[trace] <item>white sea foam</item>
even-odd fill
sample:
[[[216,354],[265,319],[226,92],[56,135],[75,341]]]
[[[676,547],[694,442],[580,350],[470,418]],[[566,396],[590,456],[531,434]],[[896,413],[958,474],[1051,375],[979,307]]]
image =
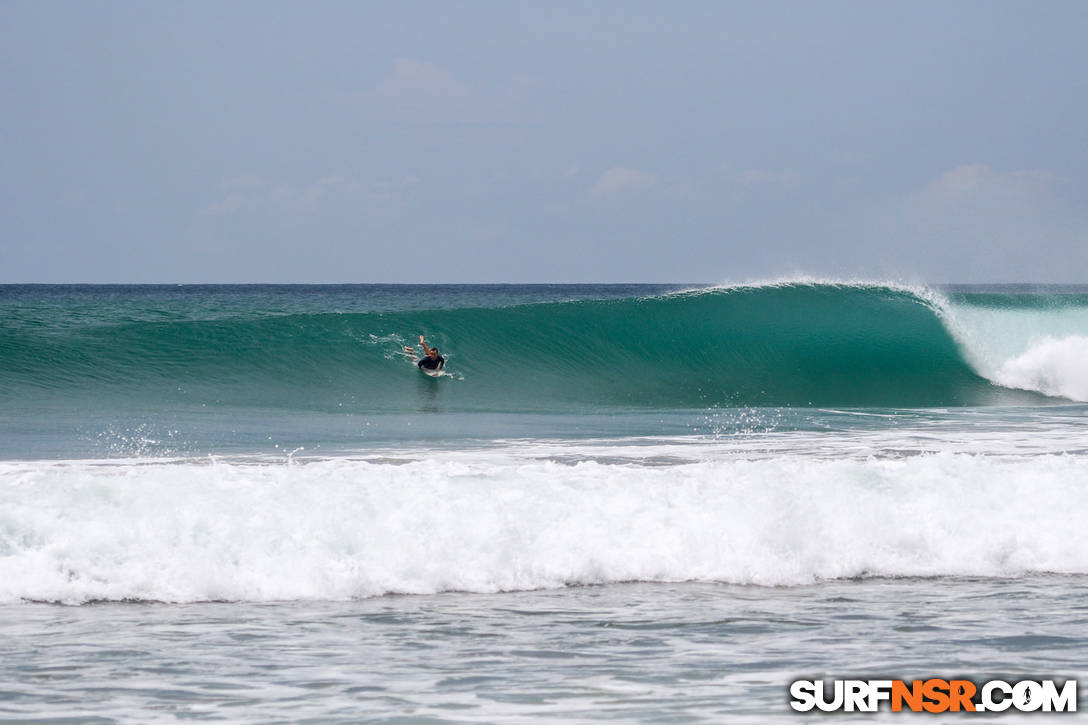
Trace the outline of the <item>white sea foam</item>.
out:
[[[1046,337],[1022,354],[1004,363],[995,375],[996,381],[1006,386],[1037,390],[1052,395],[1065,397],[1077,401],[1088,401],[1088,336],[1073,335],[1060,339]]]
[[[942,314],[950,330],[961,344],[969,360],[983,376],[1004,387],[1032,390],[1081,402],[1088,402],[1088,316],[1088,308],[1080,307],[1029,309],[1008,309],[977,307],[944,303]]]
[[[1079,456],[1002,457],[948,453],[893,459],[818,460],[801,456],[717,460],[653,467],[585,461],[572,465],[504,450],[492,453],[451,452],[423,460],[325,460],[291,465],[173,462],[33,462],[0,464],[0,601],[39,600],[70,602],[131,599],[170,601],[332,599],[455,590],[488,592],[634,580],[691,580],[798,586],[822,579],[866,575],[908,576],[953,575],[1000,576],[1042,571],[1088,573],[1088,458]]]

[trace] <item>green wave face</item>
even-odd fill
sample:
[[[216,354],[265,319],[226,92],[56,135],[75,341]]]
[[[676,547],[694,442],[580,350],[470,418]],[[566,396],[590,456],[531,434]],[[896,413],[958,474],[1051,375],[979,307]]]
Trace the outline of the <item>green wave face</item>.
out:
[[[1015,393],[995,387],[971,368],[932,303],[909,291],[875,286],[789,284],[773,286],[711,290],[651,297],[381,313],[306,313],[266,316],[239,314],[221,319],[138,320],[43,326],[7,324],[0,328],[0,392],[16,398],[68,391],[82,398],[123,394],[132,400],[368,411],[397,410],[431,400],[443,410],[541,411],[598,409],[614,407],[693,408],[756,406],[928,407],[1016,402]],[[401,348],[421,335],[442,349],[450,375],[435,380],[419,374]]]

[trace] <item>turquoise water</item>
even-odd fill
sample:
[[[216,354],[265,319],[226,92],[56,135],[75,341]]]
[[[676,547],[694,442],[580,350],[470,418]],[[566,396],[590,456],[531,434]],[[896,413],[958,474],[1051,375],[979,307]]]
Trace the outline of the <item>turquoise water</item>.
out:
[[[694,433],[728,433],[721,410],[759,410],[765,425],[806,426],[804,417],[777,412],[818,407],[898,409],[976,406],[1040,406],[1081,401],[1088,393],[1082,372],[1066,370],[1083,350],[1075,330],[1088,328],[1088,296],[1076,288],[950,291],[880,285],[792,283],[708,289],[680,289],[657,286],[298,286],[126,287],[36,286],[0,288],[0,392],[6,404],[0,418],[0,457],[61,457],[125,453],[200,453],[265,451],[270,436],[283,445],[349,447],[384,440],[491,438],[507,436]],[[417,374],[403,346],[414,343],[422,333],[448,358],[448,375],[435,381]],[[1010,371],[1000,369],[1031,353],[1049,323],[1056,328],[1061,348]],[[406,425],[422,413],[432,414],[408,431]],[[1012,346],[992,361],[994,346]],[[1017,329],[987,330],[999,322]],[[699,422],[711,410],[716,423]]]
[[[476,722],[571,719],[789,720],[787,682],[799,676],[1079,676],[1087,671],[1088,621],[1083,616],[1088,554],[1088,287],[945,287],[802,280],[711,288],[663,286],[0,286],[0,624],[5,632],[0,678],[0,714],[16,718],[296,720],[343,721],[403,717]],[[403,349],[422,334],[447,357],[447,376],[422,376]]]
[[[398,411],[420,398],[418,380],[407,374],[403,346],[415,343],[417,330],[445,352],[453,376],[440,390],[442,410],[529,412],[610,408],[684,408],[816,405],[906,407],[1032,402],[1033,397],[995,386],[974,369],[942,317],[943,305],[927,291],[884,286],[790,284],[665,292],[655,287],[455,288],[445,295],[431,288],[292,288],[102,289],[35,288],[6,293],[0,382],[8,392],[60,390],[88,401],[123,398],[161,405],[221,404],[364,413]],[[993,294],[982,294],[981,307],[995,306]],[[1039,308],[1036,296],[1024,296],[1027,309]],[[1000,303],[1015,308],[1016,295],[1005,295]],[[1084,295],[1073,295],[1068,303],[1083,307]],[[973,295],[959,295],[971,307]]]

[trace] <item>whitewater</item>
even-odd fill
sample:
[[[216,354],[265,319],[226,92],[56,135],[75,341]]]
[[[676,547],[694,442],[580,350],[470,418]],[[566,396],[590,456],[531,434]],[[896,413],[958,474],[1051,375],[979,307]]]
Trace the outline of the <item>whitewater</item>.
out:
[[[1088,572],[1088,286],[931,286],[869,281],[792,279],[730,285],[0,286],[0,678],[0,715],[14,719],[100,717],[141,723],[185,716],[239,721],[415,718],[464,722],[647,719],[787,721],[786,684],[803,675],[1074,677],[1088,672],[1088,627],[1082,615]],[[421,376],[403,349],[422,334],[443,351],[451,376]]]
[[[1,465],[4,542],[0,562],[0,601],[258,601],[361,598],[395,593],[496,592],[632,581],[655,582],[699,581],[778,586],[866,576],[1010,576],[1033,572],[1088,573],[1088,488],[1088,457],[1046,456],[1023,460],[942,453],[911,460],[808,460],[798,457],[654,465],[588,462],[566,463],[503,452],[375,463],[339,459],[291,465],[148,463],[141,465],[107,464]]]

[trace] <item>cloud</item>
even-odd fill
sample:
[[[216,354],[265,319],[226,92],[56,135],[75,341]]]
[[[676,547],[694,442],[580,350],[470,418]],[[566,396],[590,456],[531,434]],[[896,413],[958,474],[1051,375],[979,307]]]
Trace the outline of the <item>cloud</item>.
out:
[[[999,171],[985,164],[975,163],[952,168],[929,182],[918,192],[907,199],[900,212],[901,221],[921,234],[932,236],[958,234],[961,241],[997,241],[1034,234],[1050,225],[1045,223],[1056,201],[1055,192],[1061,181],[1055,174],[1044,170]]]
[[[624,193],[643,191],[657,184],[659,180],[655,174],[648,172],[625,167],[613,167],[601,174],[589,191],[589,197],[598,198]]]
[[[401,57],[392,60],[390,73],[373,86],[365,89],[339,91],[334,95],[338,102],[379,123],[393,123],[412,127],[453,128],[477,127],[489,143],[494,143],[496,131],[503,126],[509,134],[527,122],[539,123],[539,117],[531,109],[530,84],[515,77],[515,84],[507,86],[480,83],[478,78],[466,81],[449,70],[431,62]]]
[[[430,63],[402,58],[394,59],[393,75],[380,83],[376,90],[377,94],[390,102],[407,104],[454,103],[465,101],[471,94],[468,88],[460,82],[450,73]]]
[[[392,75],[380,82],[370,93],[363,96],[364,105],[388,119],[428,124],[443,123],[495,125],[509,122],[511,115],[510,105],[498,98],[494,98],[463,82],[450,72],[432,63],[404,58],[394,59]]]
[[[741,178],[745,186],[777,185],[782,186],[790,186],[794,184],[798,177],[798,173],[792,169],[775,170],[761,169],[749,169],[742,173]]]
[[[317,213],[325,201],[336,199],[350,199],[365,202],[372,212],[392,206],[400,193],[419,182],[418,176],[410,175],[394,180],[385,180],[364,184],[341,175],[328,175],[304,184],[275,182],[259,176],[247,175],[224,180],[219,186],[222,197],[204,208],[201,213],[207,216],[223,215],[243,210],[270,209],[293,212],[305,216]]]
[[[1007,208],[1007,204],[1021,205],[1034,203],[1046,197],[1061,180],[1053,173],[1043,170],[1000,172],[984,164],[974,163],[953,168],[932,181],[911,201],[922,212],[951,208]]]
[[[226,180],[221,185],[222,189],[246,191],[262,187],[267,184],[267,181],[261,177],[253,175],[245,175]]]
[[[929,278],[937,280],[1023,281],[1081,279],[1088,270],[1088,228],[1083,210],[1063,196],[1068,182],[1048,170],[1000,171],[980,162],[950,168],[904,200],[883,222],[883,241],[891,255],[908,256],[927,268]]]
[[[375,214],[386,214],[395,213],[403,207],[410,189],[420,183],[420,179],[412,173],[396,179],[378,181],[364,186],[362,193],[362,199],[366,204],[369,212]]]

